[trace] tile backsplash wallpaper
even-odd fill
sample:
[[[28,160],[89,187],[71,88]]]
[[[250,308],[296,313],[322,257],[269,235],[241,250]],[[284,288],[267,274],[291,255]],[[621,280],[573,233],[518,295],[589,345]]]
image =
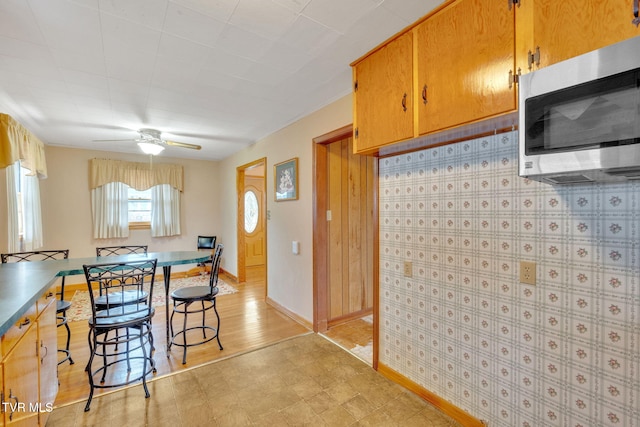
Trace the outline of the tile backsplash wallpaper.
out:
[[[380,226],[380,362],[492,426],[540,427],[545,426],[640,426],[640,182],[562,186],[551,186],[517,176],[517,131],[379,159]],[[535,286],[519,283],[519,261],[536,262],[537,282]],[[404,261],[413,262],[412,278],[404,275]]]

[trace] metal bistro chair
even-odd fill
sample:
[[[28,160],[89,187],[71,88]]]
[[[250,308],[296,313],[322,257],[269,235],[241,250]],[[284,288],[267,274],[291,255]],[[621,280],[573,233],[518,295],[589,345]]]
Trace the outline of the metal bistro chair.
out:
[[[118,246],[96,247],[96,254],[98,257],[105,256],[111,256],[133,254],[142,254],[146,255],[148,252],[148,245],[136,245],[134,246]],[[121,295],[117,292],[110,296],[110,302],[112,306],[118,302],[117,298],[121,297],[120,304],[124,304],[137,303],[139,298],[141,301],[146,301],[147,295],[143,293],[139,295],[127,292]],[[100,295],[96,301],[96,305],[101,308],[104,308],[105,300],[102,289],[100,289]]]
[[[96,255],[99,257],[138,254],[146,255],[148,252],[148,245],[121,245],[117,246],[96,247]],[[109,303],[112,307],[117,304],[125,305],[130,304],[147,302],[148,294],[145,292],[140,293],[128,291],[120,291],[112,288],[109,292],[113,293],[109,297]],[[95,303],[99,310],[104,310],[106,307],[106,298],[104,294],[104,290],[100,287],[99,295],[96,299]],[[88,366],[84,369],[88,372]],[[120,332],[116,331],[116,334]]]
[[[217,338],[219,349],[223,350],[219,337],[220,319],[216,306],[216,297],[219,291],[217,286],[219,269],[221,257],[223,250],[223,245],[219,243],[213,257],[209,285],[201,286],[193,286],[177,289],[170,294],[173,301],[173,311],[170,318],[171,339],[168,348],[170,351],[171,345],[176,345],[184,348],[182,364],[186,364],[187,347],[199,345],[203,344]],[[187,327],[187,318],[189,314],[195,314],[202,313],[202,324],[197,326]],[[187,332],[192,330],[202,330],[202,340],[192,343],[187,343]],[[205,314],[210,308],[214,310],[217,320],[216,328],[205,324]],[[184,315],[182,330],[174,333],[173,322],[173,318],[176,313]],[[214,333],[207,339],[206,332],[208,330]],[[190,309],[193,303],[201,302],[194,308]],[[175,341],[179,337],[183,338]]]
[[[88,320],[89,328],[88,338],[90,350],[90,356],[87,368],[89,376],[90,393],[84,410],[89,411],[95,388],[111,388],[118,387],[142,380],[146,398],[150,396],[146,382],[147,375],[156,371],[153,355],[153,339],[151,321],[155,311],[150,303],[153,293],[153,285],[157,263],[157,259],[126,262],[103,263],[83,266],[91,301],[92,317]],[[110,295],[125,293],[147,294],[149,298],[145,300],[138,298],[135,303],[122,305],[119,298],[111,305]],[[96,305],[98,289],[104,289],[105,305]],[[117,371],[116,367],[126,364],[127,374],[123,375]],[[100,367],[92,369],[96,356],[103,361]],[[111,330],[117,333],[110,334]]]
[[[100,247],[96,247],[96,254],[98,257],[103,256],[121,255],[132,254],[148,254],[148,245],[125,245],[123,246],[114,246]]]
[[[206,250],[210,251],[213,258],[214,251],[216,244],[217,236],[198,236],[197,243],[197,249],[198,251],[202,250]],[[206,267],[206,265],[212,263],[212,258],[206,261],[205,261],[198,264],[199,267]]]
[[[58,366],[68,360],[70,364],[74,364],[69,348],[70,344],[70,338],[71,332],[68,323],[66,313],[71,306],[71,302],[64,299],[65,281],[64,275],[61,279],[60,291],[57,294],[58,298],[56,302],[56,309],[57,327],[65,326],[67,334],[66,344],[64,348],[59,348],[57,351],[64,354],[64,358],[58,361]],[[17,262],[24,262],[54,260],[68,259],[69,249],[63,250],[48,250],[0,254],[2,263]]]

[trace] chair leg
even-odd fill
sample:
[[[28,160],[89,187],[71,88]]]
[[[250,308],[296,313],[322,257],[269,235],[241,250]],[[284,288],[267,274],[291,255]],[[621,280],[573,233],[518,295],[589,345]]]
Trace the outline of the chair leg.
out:
[[[88,373],[89,377],[90,392],[88,398],[84,411],[86,412],[90,410],[90,406],[94,392],[94,386],[93,375],[91,369],[92,364],[95,353],[93,349],[95,349],[97,345],[96,340],[95,331],[90,330],[89,334],[90,336],[89,340],[90,352],[89,360],[85,369]]]
[[[206,339],[205,317],[205,302],[203,301],[201,302],[202,310],[202,327],[203,339]]]
[[[143,388],[145,392],[145,398],[149,398],[150,396],[146,381],[146,377],[148,358],[144,341],[144,325],[141,325],[139,333],[139,339],[143,357],[143,365],[142,378]],[[129,344],[127,340],[127,358],[128,358]],[[129,331],[127,328],[127,339],[129,338]],[[151,335],[151,330],[147,332]]]
[[[92,358],[94,354],[94,350],[92,338],[93,329],[90,329],[88,335],[88,342],[90,354],[91,355],[89,361],[86,366],[85,368],[85,372],[90,372],[90,365]]]
[[[216,336],[220,351],[221,350],[223,350],[223,346],[221,345],[220,338],[220,317],[217,310],[216,303],[216,298],[214,298],[213,301],[213,306],[215,314],[217,318],[217,325]]]
[[[187,314],[190,303],[184,303],[184,310],[183,331],[183,337],[184,341],[183,358],[182,364],[186,364],[187,344]]]
[[[66,342],[65,351],[68,357],[69,363],[73,366],[74,362],[71,356],[70,351],[70,338],[71,332],[65,315],[65,323],[64,325],[66,329],[67,333],[67,338]]]
[[[66,312],[60,312],[56,319],[58,320],[57,327],[63,326],[66,328],[67,334],[66,344],[64,349],[58,349],[58,352],[65,354],[64,358],[58,362],[58,366],[68,360],[71,365],[75,363],[73,360],[70,353],[70,337],[71,333],[66,316]]]
[[[157,373],[157,371],[154,357],[155,349],[153,346],[154,336],[153,338],[152,324],[150,323],[146,325],[149,336],[149,338],[151,345],[150,361],[152,369],[153,374]]]
[[[126,328],[126,352],[127,368],[127,372],[131,372],[130,355],[130,337],[129,328]],[[142,335],[142,329],[139,334]],[[144,353],[144,347],[143,349],[143,355]]]

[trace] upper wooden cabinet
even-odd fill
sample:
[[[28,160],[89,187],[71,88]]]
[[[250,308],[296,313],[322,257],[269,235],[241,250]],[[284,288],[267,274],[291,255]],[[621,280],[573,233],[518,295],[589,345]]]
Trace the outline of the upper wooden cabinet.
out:
[[[354,150],[358,152],[366,152],[386,144],[408,139],[413,137],[413,103],[412,99],[413,79],[413,40],[412,35],[409,31],[393,40],[354,65],[353,71],[354,77]]]
[[[512,77],[591,51],[640,34],[640,30],[633,23],[633,0],[449,0],[406,30],[352,64],[354,77],[354,150],[358,153],[374,154],[386,145],[512,112],[517,110],[517,85]]]
[[[418,99],[418,133],[421,135],[511,111],[516,109],[516,87],[509,83],[509,71],[514,70],[515,35],[514,9],[505,1],[462,0],[451,4],[433,15],[414,28],[417,42],[417,85],[420,91]]]
[[[519,5],[515,6],[517,34],[518,40],[517,67],[524,73],[562,61],[626,39],[640,35],[640,29],[632,24],[633,14],[633,0],[521,0]],[[529,52],[535,58],[529,59]]]

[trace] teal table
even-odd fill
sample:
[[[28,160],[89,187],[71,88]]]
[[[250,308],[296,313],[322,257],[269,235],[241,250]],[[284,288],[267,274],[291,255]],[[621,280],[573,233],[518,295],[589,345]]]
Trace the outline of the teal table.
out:
[[[133,254],[102,257],[72,258],[61,260],[26,262],[0,264],[0,336],[4,335],[9,328],[18,321],[27,310],[34,305],[40,296],[54,284],[58,277],[77,275],[84,275],[83,266],[108,262],[124,262],[148,259],[157,259],[157,266],[163,268],[163,273],[166,301],[166,330],[167,346],[170,341],[169,332],[169,301],[168,297],[171,269],[173,265],[192,264],[203,262],[211,257],[208,252],[190,251],[170,251],[168,252],[151,252],[147,254]]]

